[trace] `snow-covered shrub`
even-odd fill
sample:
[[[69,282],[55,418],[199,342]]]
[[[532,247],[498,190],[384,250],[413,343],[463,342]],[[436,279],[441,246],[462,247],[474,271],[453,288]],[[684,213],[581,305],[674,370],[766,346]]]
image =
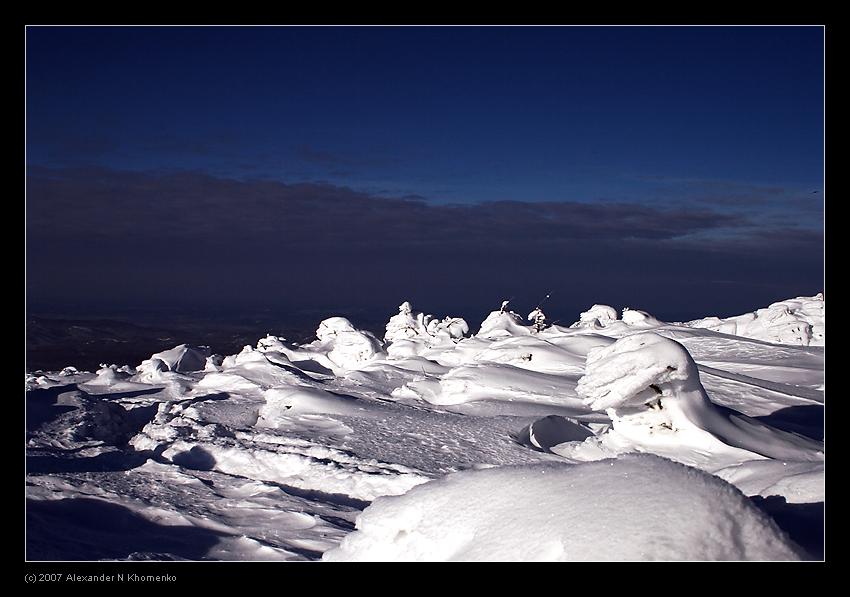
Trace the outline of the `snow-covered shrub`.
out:
[[[541,308],[537,307],[528,314],[527,320],[532,322],[534,331],[539,333],[540,332],[547,327],[546,317]]]
[[[399,306],[399,313],[391,317],[386,326],[385,342],[390,343],[408,340],[419,340],[427,344],[438,343],[447,340],[460,340],[469,334],[469,327],[465,320],[455,317],[445,317],[442,321],[432,315],[427,315],[421,312],[414,312],[410,303],[406,301]]]
[[[332,317],[322,321],[316,331],[317,341],[310,346],[317,348],[317,342],[326,354],[327,358],[339,367],[347,369],[354,368],[383,354],[381,343],[369,332],[357,330],[348,319],[341,317]]]
[[[676,447],[689,446],[704,453],[731,452],[746,450],[757,456],[794,460],[819,460],[823,458],[822,443],[791,433],[779,430],[727,408],[722,410],[712,403],[700,381],[698,368],[688,351],[679,343],[654,333],[637,333],[622,338],[609,346],[595,349],[588,353],[585,374],[576,385],[576,392],[593,410],[605,410],[613,422],[613,431],[628,444],[648,449],[665,451]]]

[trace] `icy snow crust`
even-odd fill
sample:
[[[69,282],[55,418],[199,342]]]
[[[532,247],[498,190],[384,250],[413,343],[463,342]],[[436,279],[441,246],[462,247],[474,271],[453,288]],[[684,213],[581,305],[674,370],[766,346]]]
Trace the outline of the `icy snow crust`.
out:
[[[271,334],[233,356],[212,355],[208,348],[183,345],[157,353],[137,366],[104,365],[95,373],[74,370],[27,373],[28,555],[30,559],[217,559],[240,560],[399,559],[817,559],[823,551],[822,538],[804,532],[794,513],[822,512],[824,485],[823,402],[823,331],[822,316],[807,343],[777,344],[689,324],[665,324],[644,311],[594,305],[571,326],[548,325],[540,312],[528,322],[504,304],[485,318],[476,333],[461,318],[427,315],[402,302],[380,339],[338,316],[320,322],[314,342],[298,345]],[[803,305],[787,312],[810,317],[817,309]],[[791,535],[776,527],[762,511],[773,512]],[[76,524],[78,520],[99,520],[98,526]]]

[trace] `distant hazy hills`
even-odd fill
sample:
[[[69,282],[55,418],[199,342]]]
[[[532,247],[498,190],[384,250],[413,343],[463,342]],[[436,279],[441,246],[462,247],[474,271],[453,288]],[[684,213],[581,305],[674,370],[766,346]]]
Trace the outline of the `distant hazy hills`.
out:
[[[103,319],[88,320],[78,319],[63,319],[31,316],[26,319],[26,371],[57,370],[70,365],[82,370],[96,371],[100,363],[135,366],[152,354],[184,342],[210,346],[215,353],[228,354],[237,352],[246,344],[255,344],[258,338],[275,331],[295,341],[303,341],[313,333],[314,324],[306,324],[302,327],[290,327],[274,330],[265,325],[208,323],[172,324],[158,326]]]

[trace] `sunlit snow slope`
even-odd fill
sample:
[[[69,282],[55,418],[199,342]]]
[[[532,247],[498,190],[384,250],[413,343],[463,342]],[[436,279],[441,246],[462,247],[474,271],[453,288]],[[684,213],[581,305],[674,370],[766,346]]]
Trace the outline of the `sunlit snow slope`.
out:
[[[775,303],[766,308],[742,315],[721,319],[714,316],[689,322],[685,324],[692,327],[709,329],[725,333],[763,340],[768,342],[809,346],[824,346],[824,332],[825,310],[823,293],[810,297],[799,297]]]
[[[541,310],[532,311],[530,322],[503,304],[474,330],[464,319],[420,314],[406,301],[389,320],[383,338],[358,329],[347,319],[334,316],[319,323],[314,342],[299,345],[272,334],[232,356],[212,355],[206,347],[181,345],[155,354],[137,366],[104,365],[99,371],[30,372],[26,376],[27,482],[27,558],[35,560],[79,559],[302,560],[608,560],[819,559],[823,557],[824,450],[824,324],[822,295],[780,302],[746,316],[670,325],[641,310],[594,305],[571,326],[547,326]]]

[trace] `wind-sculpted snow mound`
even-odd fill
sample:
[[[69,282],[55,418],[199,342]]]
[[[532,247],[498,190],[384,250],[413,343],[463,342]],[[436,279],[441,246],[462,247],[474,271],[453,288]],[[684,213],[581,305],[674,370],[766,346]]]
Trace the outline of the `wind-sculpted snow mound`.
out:
[[[491,312],[481,325],[479,331],[476,336],[480,338],[497,338],[509,336],[517,336],[530,335],[533,329],[523,323],[523,318],[518,314],[512,311],[504,310]]]
[[[581,313],[579,321],[570,326],[572,328],[578,328],[583,327],[593,329],[602,329],[618,319],[616,310],[612,306],[598,304],[594,304],[589,310]]]
[[[439,379],[423,379],[409,382],[393,391],[392,395],[397,398],[417,398],[436,405],[456,405],[480,400],[518,402],[526,402],[556,405],[583,406],[575,396],[575,377],[542,373],[502,364],[485,364],[455,367]]]
[[[349,320],[341,317],[332,317],[321,322],[316,334],[318,341],[328,347],[327,357],[335,364],[341,368],[352,369],[375,358],[383,353],[380,343],[372,334],[355,329]]]
[[[778,302],[757,311],[737,316],[726,318],[709,317],[688,322],[684,325],[696,328],[708,329],[726,334],[735,335],[775,343],[808,346],[824,346],[825,332],[824,298],[821,293],[811,297],[799,297]]]
[[[657,560],[797,560],[804,554],[769,518],[752,504],[737,489],[715,476],[652,455],[628,455],[617,459],[577,465],[539,464],[460,472],[413,488],[403,496],[379,498],[358,517],[355,531],[322,557],[326,561],[634,561]]]
[[[695,364],[687,351],[678,343],[653,333],[643,333],[625,337],[610,346],[592,350],[588,353],[585,374],[580,380],[577,390],[587,404],[596,410],[645,404],[663,392],[657,384],[675,384],[677,391],[693,392],[692,402],[708,401],[699,383],[699,374]]]
[[[442,320],[430,315],[419,312],[414,312],[409,302],[405,301],[399,307],[399,313],[390,318],[387,324],[384,339],[387,344],[386,350],[389,357],[395,359],[404,359],[423,356],[427,353],[437,351],[452,351],[457,343],[469,335],[469,327],[465,320],[455,317],[446,317]]]
[[[662,322],[647,312],[641,310],[625,307],[622,312],[622,322],[630,326],[647,327],[656,327],[662,325]]]
[[[274,427],[282,415],[299,414],[334,414],[347,415],[358,414],[358,401],[351,397],[337,395],[320,388],[294,385],[272,388],[264,391],[266,403],[259,409],[257,427]]]
[[[823,459],[823,443],[799,435],[774,428],[730,409],[719,407],[711,402],[701,383],[697,366],[686,349],[677,342],[653,333],[639,333],[622,338],[610,346],[592,350],[588,355],[585,375],[579,380],[576,391],[586,404],[595,410],[605,410],[613,422],[613,431],[602,437],[602,446],[617,451],[636,449],[652,451],[678,460],[696,464],[711,461],[713,467],[727,458],[738,462],[760,457],[799,461],[818,461]],[[566,451],[552,450],[567,456],[580,456],[570,445]]]
[[[288,364],[299,363],[303,365],[309,363],[316,367],[327,369],[329,373],[333,371],[341,372],[357,369],[375,360],[386,356],[381,343],[372,333],[356,329],[348,319],[341,317],[332,317],[321,321],[316,333],[316,341],[307,344],[288,346],[279,338],[270,335],[258,342],[257,350],[272,358],[276,355]],[[251,350],[249,346],[245,350]]]
[[[111,386],[126,382],[132,377],[133,371],[127,366],[118,367],[114,364],[109,365],[105,364],[101,364],[101,368],[96,371],[96,377],[86,382],[87,386]]]
[[[633,333],[637,330],[647,330],[667,325],[648,312],[627,307],[622,308],[622,316],[618,320],[617,311],[613,307],[602,304],[594,304],[591,308],[580,314],[580,318],[567,329],[571,331],[594,331],[605,330],[600,332],[612,337],[618,337]]]
[[[135,369],[135,373],[128,381],[141,387],[145,384],[167,386],[173,394],[181,394],[188,390],[197,374],[208,371],[214,371],[218,368],[214,365],[221,362],[222,357],[218,355],[212,355],[210,349],[205,346],[191,346],[183,343],[171,349],[153,354],[150,358],[143,361]],[[118,389],[114,380],[107,385],[112,385],[113,389]]]
[[[186,344],[181,344],[169,350],[164,351],[152,355],[150,359],[143,361],[137,368],[138,373],[144,373],[154,371],[172,371],[181,373],[203,371],[211,354],[209,347],[203,346],[190,346]]]
[[[584,364],[584,354],[573,352],[569,350],[571,342],[562,347],[540,336],[509,337],[496,340],[490,343],[482,350],[472,357],[474,363],[498,363],[509,364],[520,368],[547,373],[580,372]]]
[[[414,340],[428,345],[437,344],[460,340],[469,334],[469,326],[463,318],[446,317],[442,320],[420,312],[414,312],[410,303],[406,301],[399,306],[399,313],[390,318],[386,326],[385,341],[389,343]]]

